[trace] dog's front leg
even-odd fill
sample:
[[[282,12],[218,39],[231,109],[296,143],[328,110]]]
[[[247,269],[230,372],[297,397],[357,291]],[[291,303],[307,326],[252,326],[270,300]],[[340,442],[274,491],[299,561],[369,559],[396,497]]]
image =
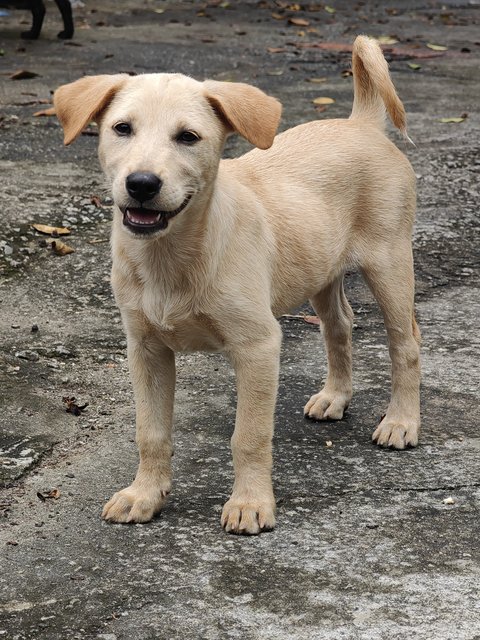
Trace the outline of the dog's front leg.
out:
[[[221,523],[227,532],[242,534],[257,534],[264,530],[272,529],[275,524],[275,502],[271,480],[273,424],[275,403],[277,393],[281,337],[281,331],[276,321],[269,329],[269,335],[263,339],[256,339],[228,353],[235,368],[237,383],[237,411],[235,427],[231,442],[235,476],[232,495],[223,508]]]
[[[139,451],[140,461],[135,479],[130,486],[116,493],[104,507],[102,516],[107,520],[115,522],[147,522],[162,509],[166,502],[171,486],[172,428],[175,376],[175,361],[174,352],[161,342],[148,325],[142,320],[124,313],[124,319],[127,329],[128,355],[129,365],[136,403],[136,439]]]

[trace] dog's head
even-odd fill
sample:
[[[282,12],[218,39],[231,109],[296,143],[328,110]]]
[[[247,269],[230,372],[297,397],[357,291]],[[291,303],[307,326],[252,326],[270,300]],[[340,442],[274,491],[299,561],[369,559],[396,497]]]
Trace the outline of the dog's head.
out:
[[[230,133],[237,132],[262,150],[272,145],[280,117],[281,105],[277,100],[246,84],[210,81],[200,82],[179,74],[148,74],[131,77],[123,74],[85,77],[73,83],[59,87],[54,96],[55,111],[63,127],[66,146],[74,141],[89,122],[94,119],[99,125],[99,155],[101,164],[112,189],[114,201],[123,216],[123,229],[137,236],[165,235],[182,215],[205,206],[210,198],[225,140]]]

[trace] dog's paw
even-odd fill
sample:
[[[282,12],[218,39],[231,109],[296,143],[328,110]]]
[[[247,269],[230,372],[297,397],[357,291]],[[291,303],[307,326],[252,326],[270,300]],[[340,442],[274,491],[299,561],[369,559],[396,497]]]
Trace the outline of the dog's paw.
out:
[[[409,446],[413,447],[418,444],[419,421],[415,420],[406,420],[384,417],[372,435],[372,441],[383,447],[389,447],[397,449],[404,449]]]
[[[29,40],[35,40],[39,38],[39,36],[40,32],[32,30],[28,30],[30,31],[25,31],[20,34],[22,39]]]
[[[257,500],[250,498],[242,499],[241,495],[237,497],[232,496],[224,506],[221,518],[221,523],[226,532],[241,535],[256,535],[264,531],[272,530],[275,526],[275,504],[274,500]]]
[[[337,391],[328,391],[324,389],[318,393],[313,395],[304,407],[304,413],[305,417],[317,420],[339,420],[343,418],[344,412],[347,408],[351,399],[351,395]]]
[[[140,489],[133,484],[128,487],[114,494],[104,507],[102,514],[102,518],[109,522],[124,523],[144,523],[150,521],[156,513],[162,509],[166,503],[169,491],[156,489],[152,490]]]
[[[62,39],[70,39],[73,37],[74,31],[71,29],[65,29],[57,34],[57,38]]]

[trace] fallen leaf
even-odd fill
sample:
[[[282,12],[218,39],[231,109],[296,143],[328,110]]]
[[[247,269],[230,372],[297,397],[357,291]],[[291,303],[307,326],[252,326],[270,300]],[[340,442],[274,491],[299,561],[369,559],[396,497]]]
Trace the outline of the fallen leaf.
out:
[[[292,17],[293,18],[289,18],[288,22],[293,25],[298,26],[309,26],[310,24],[311,23],[307,20],[302,18],[298,18]]]
[[[297,3],[292,4],[288,5],[287,4],[286,8],[291,11],[299,11],[301,10],[301,6]]]
[[[69,235],[71,232],[69,228],[63,227],[57,227],[41,224],[34,223],[34,224],[30,225],[37,231],[44,234],[49,235],[56,237],[63,235]]]
[[[66,412],[71,413],[76,416],[80,416],[83,411],[88,407],[88,402],[80,406],[75,402],[76,398],[74,397],[63,397],[62,400],[66,405]]]
[[[447,117],[439,119],[439,122],[442,123],[459,123],[463,122],[466,118],[462,116],[463,117]]]
[[[317,105],[325,105],[334,103],[336,101],[332,98],[328,97],[316,97],[312,102]]]
[[[308,315],[303,318],[306,323],[317,325],[320,325],[320,320],[318,316],[314,316]]]
[[[314,77],[312,78],[307,78],[306,81],[311,83],[318,84],[328,81],[326,77]]]
[[[39,76],[40,74],[31,71],[25,70],[19,70],[10,75],[10,79],[15,80],[30,79]]]
[[[154,12],[158,14],[163,14],[165,11],[165,9],[154,9]]]
[[[54,252],[58,255],[64,256],[69,254],[75,252],[75,249],[66,244],[59,240],[55,240],[51,242],[51,247]]]
[[[205,37],[204,37],[200,40],[204,43],[213,43],[217,42],[216,38],[215,38],[211,36],[207,36]]]
[[[353,76],[353,72],[352,69],[345,69],[341,71],[341,76],[345,78]]]
[[[282,20],[286,18],[286,16],[278,13],[272,13],[271,16],[273,18],[276,20]]]
[[[444,51],[448,50],[448,47],[446,46],[433,44],[428,42],[426,46],[430,49],[436,51]]]
[[[379,44],[390,45],[391,45],[395,44],[399,42],[395,37],[391,36],[380,36],[376,38],[376,39]]]
[[[37,492],[37,497],[43,502],[44,502],[48,499],[57,499],[61,496],[61,492],[58,488],[54,488],[47,492]]]
[[[267,50],[270,53],[281,53],[287,51],[287,49],[286,48],[278,47],[268,47]]]
[[[8,540],[6,543],[7,545],[16,546],[18,545],[18,542],[15,540]]]
[[[53,116],[56,115],[55,109],[56,108],[52,107],[47,109],[38,111],[33,114],[33,117],[49,116]]]
[[[99,197],[95,195],[92,195],[90,199],[91,204],[95,205],[95,207],[100,208],[101,206],[101,201]]]
[[[330,6],[326,5],[324,10],[331,14],[334,14],[336,11],[336,9]]]
[[[408,67],[409,67],[413,70],[417,70],[421,69],[421,65],[420,65],[416,63],[408,63]]]

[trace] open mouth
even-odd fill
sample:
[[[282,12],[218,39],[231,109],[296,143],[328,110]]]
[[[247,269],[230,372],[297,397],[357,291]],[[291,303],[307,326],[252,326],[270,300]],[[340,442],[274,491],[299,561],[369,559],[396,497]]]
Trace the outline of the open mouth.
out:
[[[191,198],[189,194],[177,209],[166,211],[142,208],[135,208],[129,207],[124,210],[123,219],[123,224],[136,233],[148,234],[158,230],[163,230],[167,228],[169,220],[179,214],[187,205]]]

